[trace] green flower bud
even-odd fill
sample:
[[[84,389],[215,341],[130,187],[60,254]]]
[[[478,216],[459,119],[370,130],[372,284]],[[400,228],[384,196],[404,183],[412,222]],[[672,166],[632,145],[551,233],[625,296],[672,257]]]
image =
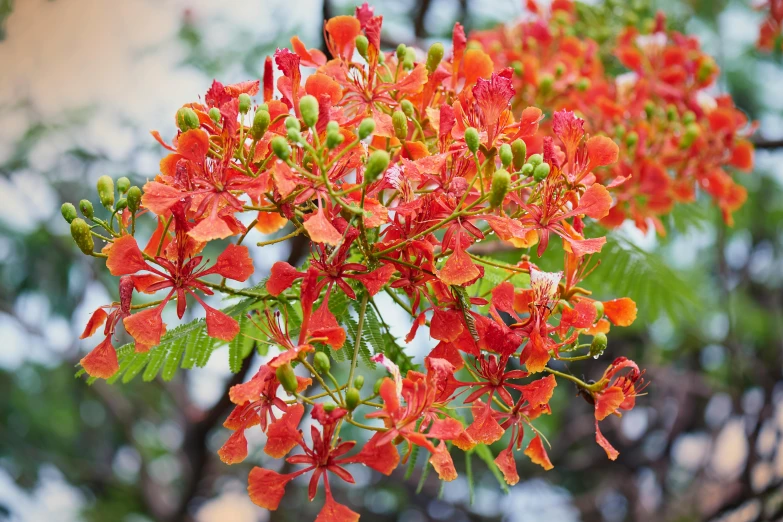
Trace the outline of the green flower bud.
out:
[[[587,78],[580,78],[576,83],[576,87],[578,91],[583,92],[587,91],[590,88],[591,84],[590,80]]]
[[[366,60],[368,60],[367,53],[369,42],[366,36],[362,35],[358,35],[355,40],[355,44],[356,48],[361,56]]]
[[[543,163],[543,155],[541,154],[533,154],[528,158],[527,162],[535,167]]]
[[[364,377],[365,376],[359,375],[354,378],[353,384],[355,388],[359,390],[363,387],[364,381]]]
[[[524,165],[526,161],[526,157],[527,153],[526,143],[521,139],[517,139],[511,144],[511,148],[513,157],[513,165],[516,170],[520,170]]]
[[[130,186],[130,180],[126,177],[120,177],[117,181],[117,189],[120,194],[124,194],[129,190]]]
[[[374,181],[385,171],[389,164],[390,160],[388,152],[379,149],[373,152],[369,157],[364,174],[366,183],[370,183]]]
[[[701,130],[700,126],[696,123],[690,123],[685,127],[685,131],[681,139],[680,144],[680,148],[684,149],[690,147],[699,136],[701,134]]]
[[[128,203],[126,198],[122,198],[118,200],[116,204],[115,209],[119,211],[124,209],[128,207]]]
[[[84,254],[89,255],[93,254],[94,243],[90,229],[90,227],[82,218],[75,218],[70,224],[70,228],[72,237],[79,248]]]
[[[252,102],[251,97],[246,93],[241,93],[238,98],[239,102],[239,112],[242,114],[246,114],[249,110],[251,106]]]
[[[501,160],[502,165],[505,169],[510,166],[513,160],[513,153],[510,144],[502,144],[499,151],[499,156]]]
[[[682,118],[682,122],[687,125],[696,121],[696,116],[694,112],[692,111],[687,111],[683,114]]]
[[[510,186],[511,180],[510,173],[506,170],[502,169],[494,172],[492,179],[489,200],[490,206],[494,208],[501,206]]]
[[[287,131],[287,136],[289,140],[295,143],[298,143],[302,141],[302,137],[300,133],[300,132],[295,129],[291,128],[290,127]]]
[[[358,136],[360,140],[363,140],[372,134],[375,129],[375,121],[371,118],[365,118],[360,124],[358,128]]]
[[[402,61],[405,57],[407,47],[404,43],[400,43],[397,48],[396,51],[396,56],[398,60],[398,61]]]
[[[251,135],[254,140],[259,140],[263,137],[269,126],[271,121],[271,116],[267,110],[259,109],[255,113],[251,129]]]
[[[625,134],[626,130],[624,126],[620,124],[617,124],[615,128],[614,132],[617,137],[622,139]]]
[[[398,110],[393,112],[392,119],[393,127],[395,132],[395,136],[401,141],[407,139],[408,129],[408,123],[406,115],[401,111]]]
[[[285,121],[285,125],[286,129],[290,130],[293,129],[297,131],[297,132],[301,131],[301,126],[299,121],[296,117],[292,116],[288,116]]]
[[[62,204],[61,209],[61,213],[66,222],[70,223],[77,218],[76,207],[72,204],[67,202]]]
[[[555,77],[558,78],[562,77],[562,76],[565,72],[565,68],[564,64],[560,63],[557,63],[555,67]]]
[[[551,92],[554,85],[555,79],[551,74],[542,74],[539,80],[539,90],[542,95],[546,96]]]
[[[307,95],[300,98],[299,108],[304,122],[307,127],[311,128],[315,126],[318,120],[319,112],[319,105],[317,99],[311,95]]]
[[[634,131],[628,133],[625,139],[627,147],[631,148],[635,147],[638,142],[639,137],[637,133]]]
[[[188,107],[181,107],[176,114],[176,122],[179,129],[183,132],[192,129],[198,128],[200,125],[199,119],[194,110]]]
[[[331,402],[324,403],[323,407],[325,412],[330,413],[336,409],[337,405],[333,402],[329,401]]]
[[[522,76],[524,73],[524,65],[519,61],[515,61],[511,63],[511,66],[514,72],[517,76]]]
[[[520,171],[522,176],[525,177],[531,176],[535,168],[532,164],[528,163],[526,163],[521,169]]]
[[[412,118],[415,116],[415,109],[413,103],[406,99],[405,99],[400,102],[400,106],[402,111],[407,117]]]
[[[327,130],[326,145],[328,149],[333,149],[342,144],[344,140],[344,136],[338,130],[332,131]]]
[[[715,70],[716,67],[714,62],[711,60],[706,60],[701,62],[697,71],[697,77],[698,81],[702,83],[706,82]]]
[[[607,336],[603,333],[597,333],[593,338],[590,347],[590,355],[596,358],[603,354],[607,346],[608,342]]]
[[[406,70],[412,70],[414,67],[416,57],[415,54],[415,50],[411,47],[407,47],[405,53],[403,64],[403,68]]]
[[[385,378],[379,378],[375,383],[373,387],[373,391],[376,396],[379,392],[384,379]]]
[[[325,374],[329,372],[331,367],[330,362],[330,358],[326,353],[322,352],[316,352],[314,356],[313,363],[314,368],[321,374]]]
[[[84,199],[79,202],[79,208],[82,214],[88,219],[92,219],[94,215],[94,209],[92,203],[88,200]]]
[[[655,109],[656,107],[654,103],[650,101],[649,101],[644,104],[644,109],[647,119],[651,119],[654,114]]]
[[[327,133],[339,133],[340,128],[338,123],[337,122],[332,120],[327,123],[326,128]]]
[[[603,317],[604,313],[604,304],[600,301],[594,301],[594,306],[596,310],[596,315],[597,319],[599,319]]]
[[[290,394],[294,394],[298,387],[298,382],[291,364],[287,363],[278,367],[275,372],[277,378],[281,384],[284,390]]]
[[[477,130],[473,127],[468,127],[465,131],[464,136],[466,144],[468,148],[472,153],[477,153],[479,146],[479,134]]]
[[[221,114],[218,108],[214,107],[209,110],[209,116],[212,121],[217,124],[219,124],[221,120]]]
[[[533,173],[533,177],[536,182],[540,182],[547,178],[550,172],[550,165],[547,163],[541,163],[535,167]]]
[[[678,115],[678,111],[676,106],[670,103],[667,107],[667,120],[671,122],[676,120]]]
[[[110,210],[114,203],[114,183],[111,177],[104,175],[99,178],[97,182],[97,189],[100,201],[103,206]]]
[[[444,47],[442,43],[436,42],[429,48],[427,57],[426,66],[427,70],[431,73],[435,71],[442,59],[444,55]]]
[[[359,390],[353,387],[349,387],[346,391],[345,398],[345,403],[347,409],[352,411],[358,406],[361,401],[360,393]]]
[[[128,191],[127,195],[128,207],[131,212],[135,213],[139,210],[141,202],[142,194],[141,189],[137,186],[132,186]]]
[[[280,136],[275,136],[271,141],[271,146],[274,153],[279,159],[285,161],[289,158],[291,151],[290,147],[284,138]]]

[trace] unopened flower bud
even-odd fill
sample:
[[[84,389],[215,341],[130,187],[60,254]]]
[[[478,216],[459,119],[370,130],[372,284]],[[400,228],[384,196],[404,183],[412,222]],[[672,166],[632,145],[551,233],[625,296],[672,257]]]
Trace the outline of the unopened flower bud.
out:
[[[323,408],[326,413],[330,413],[336,409],[337,407],[336,403],[329,401],[331,402],[324,403]]]
[[[479,146],[479,134],[477,130],[473,127],[468,127],[465,131],[464,135],[466,144],[468,148],[472,153],[477,153]]]
[[[696,118],[696,114],[692,111],[687,111],[683,114],[682,118],[682,122],[687,125],[688,124],[695,122]]]
[[[490,206],[494,208],[501,206],[510,186],[511,180],[510,173],[506,170],[502,169],[494,172],[492,179],[489,200]]]
[[[356,48],[360,55],[366,60],[368,59],[367,54],[369,42],[365,35],[358,35],[355,40],[355,44]]]
[[[389,164],[390,160],[388,152],[379,149],[373,152],[368,159],[364,175],[366,183],[370,183],[374,181],[385,171]]]
[[[221,114],[218,108],[214,107],[209,110],[209,116],[212,121],[217,124],[220,123],[221,118]]]
[[[528,163],[526,163],[520,170],[520,172],[523,177],[527,177],[532,175],[535,168],[532,164]]]
[[[403,64],[403,68],[406,70],[412,70],[414,67],[416,57],[415,54],[415,50],[411,47],[407,47],[405,53]]]
[[[547,163],[541,163],[535,167],[533,173],[533,177],[536,182],[540,182],[547,178],[550,172],[550,165]]]
[[[578,91],[583,92],[587,91],[590,88],[591,84],[590,80],[587,78],[580,78],[576,83],[576,87]]]
[[[140,207],[142,195],[141,189],[137,186],[132,186],[128,191],[127,196],[128,208],[132,213],[136,213]]]
[[[359,404],[361,400],[360,394],[359,390],[353,387],[349,387],[346,391],[345,398],[346,409],[353,411]]]
[[[285,125],[286,129],[290,130],[293,129],[297,131],[297,132],[301,131],[301,126],[299,121],[296,117],[292,116],[290,116],[285,119]]]
[[[61,209],[61,213],[63,217],[69,224],[75,219],[77,219],[76,209],[74,205],[66,202],[62,204]]]
[[[556,78],[560,78],[565,72],[565,67],[563,63],[557,63],[555,67],[555,76]]]
[[[354,378],[353,384],[356,389],[360,390],[363,386],[364,382],[364,377],[361,375],[359,375]]]
[[[117,211],[123,210],[128,207],[128,203],[126,198],[122,198],[117,201],[115,208]]]
[[[329,372],[331,366],[329,357],[326,353],[322,352],[316,352],[314,356],[313,363],[314,368],[320,373],[324,374]]]
[[[400,107],[403,113],[409,118],[413,118],[415,114],[415,109],[413,103],[406,99],[405,99],[400,102]]]
[[[680,148],[684,149],[690,147],[699,136],[701,132],[700,126],[696,123],[691,123],[685,126],[685,131],[680,142]]]
[[[651,101],[647,101],[644,106],[644,109],[647,119],[651,119],[654,114],[654,112],[656,107],[654,103]]]
[[[124,194],[129,190],[130,186],[130,180],[126,177],[120,177],[117,181],[117,189],[120,194]]]
[[[114,183],[111,177],[104,175],[99,178],[96,185],[100,201],[105,208],[110,209],[114,203]]]
[[[549,94],[552,90],[555,81],[554,77],[550,74],[542,74],[539,80],[539,92],[545,96]]]
[[[604,313],[604,304],[600,301],[594,301],[594,306],[596,310],[596,317],[597,319],[601,319],[603,317]]]
[[[513,153],[510,144],[502,144],[499,151],[499,156],[501,160],[502,166],[505,168],[509,167],[513,160]]]
[[[88,219],[92,219],[94,215],[94,209],[92,203],[88,200],[82,199],[79,204],[79,208],[82,214]]]
[[[271,116],[267,110],[259,109],[255,113],[251,129],[251,135],[253,139],[260,140],[266,132],[271,122]]]
[[[249,110],[251,106],[252,102],[251,97],[246,93],[241,93],[238,98],[239,102],[239,112],[242,114],[246,114]]]
[[[70,229],[72,237],[79,248],[84,254],[89,255],[93,254],[94,243],[90,229],[90,227],[82,218],[75,218],[70,224]]]
[[[401,111],[398,110],[393,112],[392,119],[393,127],[395,132],[395,136],[401,141],[407,139],[408,129],[408,124],[406,115]]]
[[[600,356],[605,350],[607,346],[608,342],[607,336],[603,333],[597,333],[593,338],[590,347],[590,355],[596,358]]]
[[[278,366],[275,373],[278,380],[281,384],[284,390],[291,394],[295,393],[298,387],[298,382],[292,366],[288,363]]]
[[[528,158],[527,162],[535,167],[543,163],[543,155],[541,154],[533,154]]]
[[[405,57],[407,47],[404,43],[400,43],[397,48],[396,51],[396,56],[398,60],[398,61],[402,61]]]
[[[376,396],[379,392],[383,382],[384,378],[379,378],[375,383],[373,387],[373,391]]]
[[[365,118],[360,124],[358,128],[358,136],[360,140],[363,140],[372,134],[375,129],[375,121],[371,118]]]
[[[668,121],[675,121],[677,118],[678,112],[677,107],[673,104],[669,104],[667,107],[667,117]]]
[[[179,129],[183,132],[192,129],[198,128],[200,124],[198,117],[194,110],[188,107],[181,107],[176,114],[176,122]]]
[[[513,165],[516,170],[520,170],[526,162],[527,149],[526,144],[522,139],[516,139],[511,145],[511,149],[513,157]]]
[[[634,131],[632,131],[627,134],[625,138],[625,141],[628,148],[632,148],[635,147],[638,142],[639,138],[638,134]]]
[[[307,127],[311,128],[315,126],[318,120],[319,110],[319,105],[317,99],[311,95],[307,95],[300,98],[299,108],[304,122]]]
[[[298,132],[296,129],[291,128],[287,130],[287,136],[289,140],[295,143],[297,143],[301,142],[303,138],[302,137],[299,130]]]
[[[284,138],[280,136],[277,136],[272,139],[271,144],[272,149],[275,155],[281,160],[285,161],[289,158],[291,151],[290,147]]]
[[[519,61],[515,61],[510,64],[513,70],[513,72],[518,76],[522,76],[524,72],[524,65]]]
[[[427,57],[426,66],[427,70],[431,73],[435,71],[442,59],[444,55],[444,47],[442,43],[436,42],[429,48]]]
[[[342,144],[344,140],[344,136],[337,130],[331,130],[327,129],[326,144],[327,148],[333,149]]]

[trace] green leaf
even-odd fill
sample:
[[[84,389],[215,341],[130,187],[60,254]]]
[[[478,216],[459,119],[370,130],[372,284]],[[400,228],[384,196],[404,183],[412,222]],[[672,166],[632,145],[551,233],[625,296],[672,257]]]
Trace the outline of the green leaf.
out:
[[[477,444],[474,448],[475,453],[485,462],[492,473],[505,493],[508,493],[508,487],[502,474],[494,461],[494,457],[489,447],[483,444]]]
[[[469,502],[472,506],[474,502],[474,479],[472,471],[472,459],[473,449],[465,452],[465,468],[469,491]]]

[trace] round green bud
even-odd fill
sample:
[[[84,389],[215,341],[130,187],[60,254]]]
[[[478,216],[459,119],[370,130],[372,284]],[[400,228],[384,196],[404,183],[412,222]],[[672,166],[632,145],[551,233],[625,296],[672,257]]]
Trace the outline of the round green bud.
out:
[[[676,120],[678,115],[678,111],[676,106],[670,103],[667,107],[667,120],[671,122]]]
[[[526,143],[521,139],[517,139],[511,144],[511,148],[513,157],[513,165],[516,170],[520,170],[524,165],[526,161],[527,151]]]
[[[596,310],[596,315],[597,319],[599,319],[603,317],[604,313],[604,306],[603,302],[599,301],[594,301],[594,306]]]
[[[117,201],[115,208],[117,211],[123,210],[128,207],[128,203],[126,198],[122,198]]]
[[[511,180],[511,176],[507,170],[502,169],[494,172],[492,179],[489,200],[490,206],[494,208],[501,206],[510,186]]]
[[[375,129],[375,121],[371,118],[365,118],[360,124],[358,128],[358,136],[360,140],[363,140],[372,134]]]
[[[655,105],[652,101],[647,101],[644,106],[644,109],[647,119],[651,119],[654,114],[656,106]]]
[[[524,73],[524,65],[519,61],[515,61],[510,64],[513,70],[513,72],[518,76],[522,76]]]
[[[62,204],[61,209],[61,213],[66,222],[70,223],[77,218],[76,207],[72,204],[67,202]]]
[[[81,218],[75,218],[70,224],[71,235],[77,245],[82,252],[87,255],[91,255],[93,253],[94,243],[92,235],[90,230],[90,226]]]
[[[369,156],[364,174],[366,183],[370,183],[374,181],[385,171],[389,164],[390,160],[388,152],[379,149],[375,151]]]
[[[287,131],[287,136],[289,140],[293,142],[298,143],[302,141],[302,137],[300,133],[300,132],[293,128],[289,128]]]
[[[188,107],[181,107],[176,114],[176,122],[179,129],[183,132],[192,129],[198,128],[200,124],[198,117],[194,110]]]
[[[360,375],[359,375],[354,378],[353,384],[355,388],[360,390],[363,386],[364,382],[364,376]]]
[[[502,164],[505,169],[510,166],[513,160],[513,153],[510,144],[502,144],[499,151],[499,155]]]
[[[535,168],[532,164],[528,163],[526,163],[520,170],[521,176],[526,177],[531,176]]]
[[[218,108],[214,107],[209,110],[209,116],[212,121],[217,124],[219,124],[221,120],[221,114]]]
[[[398,61],[402,61],[405,57],[407,47],[404,43],[400,43],[397,48],[396,51],[396,56],[398,60]]]
[[[415,109],[413,103],[406,99],[405,99],[400,102],[400,107],[402,111],[407,117],[412,118],[415,116]]]
[[[342,144],[344,140],[344,136],[338,131],[340,130],[335,131],[331,131],[327,130],[326,145],[329,149],[333,149]]]
[[[597,333],[593,338],[590,347],[590,355],[597,359],[604,352],[607,346],[608,342],[607,336],[603,333]]]
[[[279,159],[285,161],[289,158],[291,151],[290,147],[284,138],[280,136],[275,136],[271,141],[271,146],[274,153]]]
[[[292,116],[290,116],[285,119],[285,126],[287,130],[293,129],[297,131],[297,132],[301,131],[301,126],[299,121],[296,117]]]
[[[700,126],[696,123],[691,123],[686,125],[684,134],[682,136],[680,143],[680,148],[684,149],[690,147],[699,136],[701,134],[701,130]]]
[[[246,114],[249,110],[251,106],[252,102],[251,97],[246,93],[241,93],[238,98],[239,102],[239,113]]]
[[[307,95],[300,98],[299,108],[304,122],[307,127],[311,128],[315,126],[318,120],[319,112],[319,105],[317,99],[311,95]]]
[[[687,125],[696,121],[696,116],[694,112],[692,111],[687,111],[683,114],[682,118],[682,122]]]
[[[337,122],[332,120],[327,123],[326,128],[326,132],[329,133],[339,133],[340,128],[338,123]]]
[[[358,35],[355,39],[355,44],[356,48],[360,55],[366,60],[368,59],[367,54],[369,43],[368,38],[364,35]]]
[[[576,83],[576,87],[578,91],[583,92],[587,91],[590,88],[591,84],[590,80],[587,78],[580,78]]]
[[[120,194],[124,194],[129,190],[130,186],[130,180],[126,177],[120,177],[117,181],[117,189]]]
[[[324,403],[323,407],[325,412],[330,413],[336,409],[337,405],[333,402],[329,401],[331,402]]]
[[[555,76],[556,78],[560,78],[565,72],[565,68],[564,64],[560,63],[557,63],[555,67]]]
[[[379,392],[383,382],[384,378],[380,378],[374,383],[373,390],[373,391],[376,396]]]
[[[406,70],[412,70],[414,67],[416,57],[415,54],[415,50],[411,47],[407,47],[405,53],[403,64],[403,68]]]
[[[439,42],[436,42],[429,48],[427,56],[426,67],[429,72],[432,73],[434,72],[440,63],[444,55],[445,50],[443,44]]]
[[[639,138],[638,134],[634,131],[632,131],[627,134],[625,138],[626,144],[628,148],[632,148],[635,147],[638,142]]]
[[[267,110],[260,109],[255,112],[251,129],[251,135],[254,140],[260,140],[266,132],[271,122],[271,116]]]
[[[323,352],[318,352],[314,355],[313,364],[314,368],[320,373],[324,374],[329,372],[331,367],[330,360],[329,356]]]
[[[401,141],[407,139],[408,129],[408,123],[406,115],[402,111],[398,110],[393,112],[392,119],[393,127],[395,132],[395,136]]]
[[[533,154],[528,158],[527,162],[535,167],[543,163],[543,155],[541,154]]]
[[[533,173],[533,177],[536,182],[540,182],[547,178],[550,172],[550,165],[547,163],[541,163],[535,167]]]
[[[623,138],[625,134],[626,130],[624,126],[620,124],[618,124],[617,126],[616,124],[614,131],[615,135],[619,138]]]
[[[477,153],[479,146],[479,134],[477,130],[473,127],[468,127],[465,131],[464,136],[466,144],[471,153]]]
[[[345,398],[345,403],[347,409],[352,411],[358,406],[361,401],[360,393],[359,390],[353,387],[349,387],[346,391]]]
[[[539,80],[539,89],[541,93],[546,96],[551,92],[554,85],[555,79],[551,74],[542,74]]]
[[[94,209],[92,203],[88,200],[84,199],[79,202],[79,208],[82,214],[88,219],[92,219],[94,215]]]
[[[109,210],[114,204],[114,183],[111,177],[104,175],[99,178],[97,182],[97,192],[102,205]]]
[[[275,373],[284,390],[290,394],[294,394],[298,387],[298,382],[291,364],[286,363],[276,369]]]
[[[133,186],[128,190],[127,197],[128,207],[131,212],[135,213],[139,210],[141,202],[142,194],[141,189],[137,186]]]

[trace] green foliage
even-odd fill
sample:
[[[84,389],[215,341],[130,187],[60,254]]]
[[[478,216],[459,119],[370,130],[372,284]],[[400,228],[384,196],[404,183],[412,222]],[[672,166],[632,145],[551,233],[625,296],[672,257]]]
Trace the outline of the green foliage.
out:
[[[490,448],[483,444],[478,444],[470,451],[475,453],[480,459],[484,461],[504,492],[508,494],[508,487],[502,474],[494,461],[494,457]]]

